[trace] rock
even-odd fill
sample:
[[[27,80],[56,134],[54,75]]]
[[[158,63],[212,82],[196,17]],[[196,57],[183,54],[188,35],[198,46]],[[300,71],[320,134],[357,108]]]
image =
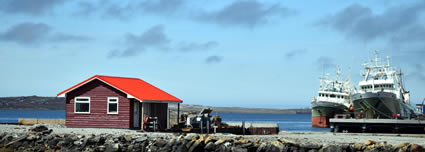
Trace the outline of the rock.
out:
[[[356,144],[358,143],[354,144],[353,146],[356,150],[357,151],[363,151],[365,148],[366,147],[360,144]]]
[[[242,144],[241,147],[243,148],[247,148],[253,146],[253,143],[249,142],[250,143]]]
[[[376,144],[376,141],[371,140],[367,140],[365,143],[365,145],[372,145]]]
[[[202,151],[203,147],[202,145],[202,141],[197,141],[189,148],[189,152],[195,152]]]
[[[125,141],[130,142],[131,142],[134,136],[135,135],[127,135],[124,137]]]
[[[120,145],[116,143],[114,144],[107,144],[106,147],[105,152],[116,152],[120,150]]]
[[[63,142],[62,146],[68,147],[72,146],[73,142],[73,139],[69,137],[65,137],[64,144]]]
[[[176,152],[187,152],[188,150],[188,148],[184,145],[186,144],[184,144],[180,145],[177,149]]]
[[[306,149],[307,150],[312,149],[316,149],[317,150],[321,148],[322,146],[317,144],[309,143],[304,143],[299,145],[301,146],[299,147]]]
[[[283,138],[281,138],[277,140],[284,144],[295,144],[295,142],[294,141]]]
[[[421,146],[417,144],[412,144],[410,147],[410,151],[414,152],[425,151],[425,149]]]
[[[227,142],[223,144],[225,147],[230,147],[232,144],[233,143]]]
[[[194,133],[189,133],[191,134],[187,134],[184,138],[184,139],[189,141],[193,139],[198,139],[199,137],[199,135]]]
[[[218,152],[227,152],[231,150],[227,148],[223,145],[218,145],[215,151]]]
[[[212,140],[211,136],[209,136],[205,138],[204,143],[205,144],[206,144],[210,141]]]
[[[139,137],[135,139],[135,142],[143,142],[147,140],[149,138],[145,137]]]
[[[36,138],[36,136],[34,135],[29,135],[26,139],[26,140],[31,141],[35,140]]]
[[[342,152],[344,151],[341,146],[337,145],[330,145],[326,146],[319,150],[319,152]]]
[[[13,140],[13,136],[9,135],[7,135],[2,138],[0,143],[4,144],[5,143],[9,142]]]
[[[46,126],[42,125],[38,126],[36,126],[36,127],[31,129],[31,131],[36,132],[41,132],[49,130],[48,129]]]
[[[231,150],[233,152],[248,152],[248,149],[247,148],[237,147],[232,147]]]
[[[102,146],[97,146],[95,151],[101,151],[101,152],[105,151],[106,147],[107,146],[100,145]]]
[[[261,152],[266,150],[266,148],[267,144],[265,143],[263,143],[258,147],[257,152]]]
[[[155,145],[158,147],[162,147],[168,143],[164,140],[160,138],[159,137],[156,141]]]
[[[59,141],[58,143],[57,141],[56,147],[60,149],[61,148],[65,145],[65,141]]]
[[[283,151],[284,150],[284,146],[281,142],[277,141],[273,141],[271,144],[273,148],[271,149],[275,149],[275,148],[279,151]]]
[[[250,141],[244,138],[241,138],[239,139],[234,143],[237,144],[245,144],[249,142]]]
[[[212,142],[207,143],[209,144],[205,144],[207,145],[203,148],[206,150],[212,151],[216,149],[216,144]]]

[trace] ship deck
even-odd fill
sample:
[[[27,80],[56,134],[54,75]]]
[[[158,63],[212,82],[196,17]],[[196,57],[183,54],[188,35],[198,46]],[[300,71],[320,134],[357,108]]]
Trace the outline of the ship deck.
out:
[[[345,119],[335,118],[330,120],[330,128],[331,132],[352,132],[375,133],[412,133],[419,134],[417,133],[425,134],[425,120],[421,120],[393,119]]]

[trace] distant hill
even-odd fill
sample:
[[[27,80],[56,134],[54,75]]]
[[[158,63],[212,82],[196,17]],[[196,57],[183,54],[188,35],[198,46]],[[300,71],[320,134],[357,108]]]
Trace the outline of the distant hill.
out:
[[[65,110],[65,98],[59,97],[51,97],[29,96],[21,96],[19,97],[0,97],[0,109],[19,110]],[[232,107],[215,107],[198,105],[184,104],[180,104],[180,111],[200,111],[203,107],[208,107],[213,109],[213,112],[228,113],[264,113],[287,114],[308,113],[312,113],[310,108],[296,109],[281,109],[259,108],[254,108]],[[170,110],[177,110],[177,106],[174,104],[170,104]]]
[[[0,109],[21,110],[65,110],[65,99],[60,97],[50,97],[30,96],[21,96],[19,97],[0,97]]]

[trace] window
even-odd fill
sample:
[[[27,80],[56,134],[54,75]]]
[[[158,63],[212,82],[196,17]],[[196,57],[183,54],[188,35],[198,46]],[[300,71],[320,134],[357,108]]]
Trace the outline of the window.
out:
[[[74,101],[74,113],[90,113],[90,97],[76,97]]]
[[[108,97],[107,113],[108,114],[118,114],[118,98],[116,97]]]

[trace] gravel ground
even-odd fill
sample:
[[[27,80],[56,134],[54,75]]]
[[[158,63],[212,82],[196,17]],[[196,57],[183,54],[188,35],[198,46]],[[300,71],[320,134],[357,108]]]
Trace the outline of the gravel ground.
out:
[[[292,141],[296,143],[313,143],[328,144],[351,143],[363,143],[368,140],[373,140],[379,143],[381,142],[385,142],[389,144],[396,145],[406,142],[413,144],[425,145],[425,135],[421,134],[374,134],[368,133],[364,134],[356,133],[338,133],[336,134],[328,132],[285,132],[278,135],[248,135],[243,137],[245,138],[255,140],[275,140],[279,138],[284,138],[288,140]],[[116,129],[94,128],[67,128],[63,126],[59,125],[44,125],[49,128],[53,130],[53,133],[58,134],[81,134],[85,135],[96,134],[94,135],[105,134],[123,135],[134,134],[146,134],[151,137],[169,137],[173,136],[173,133],[153,133],[139,132],[135,130],[123,129]],[[0,133],[5,132],[11,132],[20,133],[25,132],[29,129],[35,126],[9,125],[0,125]],[[241,135],[225,134],[220,134],[209,134],[211,136],[219,138],[232,137],[237,137]]]

